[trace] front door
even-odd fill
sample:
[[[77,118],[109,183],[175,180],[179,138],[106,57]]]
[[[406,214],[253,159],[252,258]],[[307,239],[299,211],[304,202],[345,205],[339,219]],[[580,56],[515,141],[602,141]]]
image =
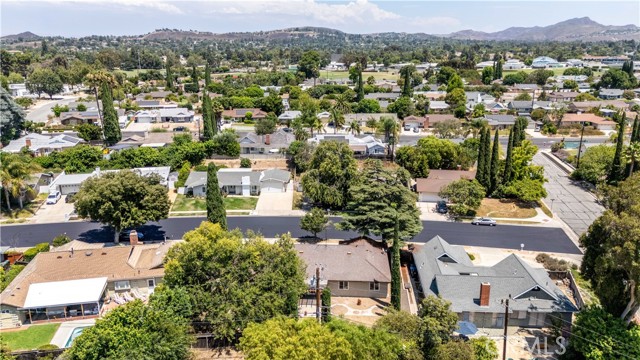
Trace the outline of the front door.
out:
[[[153,293],[156,285],[155,280],[156,279],[148,279],[147,282],[149,294]]]

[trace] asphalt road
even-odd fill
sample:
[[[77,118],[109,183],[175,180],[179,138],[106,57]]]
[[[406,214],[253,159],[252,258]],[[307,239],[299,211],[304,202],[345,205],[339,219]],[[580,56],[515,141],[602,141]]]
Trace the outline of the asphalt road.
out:
[[[495,227],[479,227],[466,223],[423,221],[424,230],[412,240],[416,242],[426,242],[437,234],[452,244],[513,249],[519,249],[522,243],[525,250],[578,254],[582,253],[560,228],[502,225]],[[53,237],[65,233],[70,237],[91,242],[112,242],[113,234],[112,230],[97,223],[85,222],[68,222],[64,223],[17,225],[0,226],[0,243],[4,246],[29,247],[38,243],[51,241]],[[310,235],[299,228],[299,217],[230,216],[228,220],[229,228],[238,228],[244,231],[251,229],[267,237],[274,237],[279,234],[289,232],[296,238]],[[184,233],[198,226],[205,218],[180,217],[163,220],[158,223],[151,223],[139,229],[145,236],[145,240],[161,240],[165,237],[173,239],[180,239]],[[344,239],[355,237],[356,233],[339,231],[332,226],[327,231],[326,237]],[[332,218],[333,223],[339,222],[339,218]]]
[[[30,109],[27,114],[27,120],[29,120],[37,123],[40,122],[48,122],[48,116],[53,114],[51,110],[56,104],[63,106],[75,101],[76,97],[58,97],[53,100],[46,103],[38,107]]]
[[[562,138],[556,137],[549,137],[539,138],[527,138],[540,149],[546,149],[550,148],[552,143],[561,141]],[[426,136],[422,135],[406,135],[402,134],[400,137],[399,145],[403,146],[410,145],[416,145],[419,138]],[[604,136],[587,137],[583,140],[587,146],[601,144],[609,140],[609,137]],[[500,136],[500,142],[503,147],[506,148],[508,144],[508,136]],[[449,139],[454,142],[459,143],[465,139],[458,138],[456,139]],[[579,138],[568,138],[565,140],[579,141]]]

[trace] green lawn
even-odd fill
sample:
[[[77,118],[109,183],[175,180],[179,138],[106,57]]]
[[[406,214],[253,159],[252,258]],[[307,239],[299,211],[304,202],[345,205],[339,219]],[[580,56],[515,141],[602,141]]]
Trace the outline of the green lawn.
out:
[[[178,195],[170,211],[206,211],[206,202],[205,198],[193,197],[189,197],[182,195]],[[256,197],[227,197],[223,199],[226,210],[251,210],[255,209],[258,198]]]
[[[49,344],[58,328],[61,324],[45,324],[43,325],[33,325],[24,330],[7,332],[0,333],[0,336],[10,349],[14,351],[21,350],[28,350],[35,349],[43,345]]]

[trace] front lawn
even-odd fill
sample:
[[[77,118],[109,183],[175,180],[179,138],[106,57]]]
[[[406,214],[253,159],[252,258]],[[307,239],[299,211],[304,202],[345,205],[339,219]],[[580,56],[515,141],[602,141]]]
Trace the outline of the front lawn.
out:
[[[24,330],[6,332],[2,332],[0,336],[7,345],[12,351],[23,350],[28,350],[35,349],[43,345],[49,344],[58,328],[60,324],[55,324],[33,325]]]
[[[206,199],[203,197],[190,197],[183,195],[178,195],[170,211],[206,211]],[[256,206],[258,199],[257,197],[233,197],[229,196],[222,199],[226,210],[254,210]]]
[[[476,215],[482,217],[509,218],[518,218],[522,219],[534,217],[537,213],[534,207],[514,200],[504,199],[492,199],[486,198],[482,200],[481,206],[478,209]]]

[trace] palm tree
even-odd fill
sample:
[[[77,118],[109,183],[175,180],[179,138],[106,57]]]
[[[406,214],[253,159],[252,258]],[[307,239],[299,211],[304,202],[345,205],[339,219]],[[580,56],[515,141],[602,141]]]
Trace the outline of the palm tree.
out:
[[[338,132],[337,131],[338,127],[342,127],[345,123],[345,118],[343,114],[334,106],[330,111],[330,118],[334,125],[334,134]]]
[[[220,130],[221,124],[221,119],[224,108],[216,99],[212,102],[213,124],[215,128],[216,132],[216,133]]]
[[[102,123],[102,114],[100,110],[99,98],[98,94],[98,90],[102,85],[106,83],[108,87],[112,89],[117,85],[117,81],[115,77],[110,73],[103,70],[98,70],[89,73],[85,76],[84,83],[86,85],[93,89],[96,100],[97,108],[101,123]]]
[[[18,199],[20,209],[23,209],[24,196],[34,190],[28,186],[27,182],[31,177],[31,173],[38,170],[40,167],[31,161],[27,156],[7,153],[0,153],[0,182],[4,193],[8,211],[11,211],[10,198],[13,197]]]
[[[634,166],[637,161],[640,160],[640,142],[632,142],[624,151],[624,157],[626,161],[629,166],[629,172],[628,176],[632,175],[634,171]]]
[[[327,133],[325,128],[324,125],[321,120],[316,118],[316,120],[313,125],[313,129],[319,134],[321,132]]]
[[[353,134],[355,134],[360,135],[361,131],[361,126],[359,122],[354,120],[350,122],[347,130]]]
[[[399,125],[397,121],[392,118],[388,117],[383,117],[378,124],[378,131],[383,134],[388,148],[388,153],[393,157],[396,140],[398,136],[399,130]]]
[[[335,108],[343,114],[349,113],[351,110],[351,102],[347,94],[344,93],[336,95],[335,100],[334,108]]]
[[[481,130],[483,130],[487,125],[487,121],[481,118],[476,118],[478,119],[473,119],[469,121],[464,124],[465,130],[464,136],[467,137],[470,133],[474,139],[477,138]]]

